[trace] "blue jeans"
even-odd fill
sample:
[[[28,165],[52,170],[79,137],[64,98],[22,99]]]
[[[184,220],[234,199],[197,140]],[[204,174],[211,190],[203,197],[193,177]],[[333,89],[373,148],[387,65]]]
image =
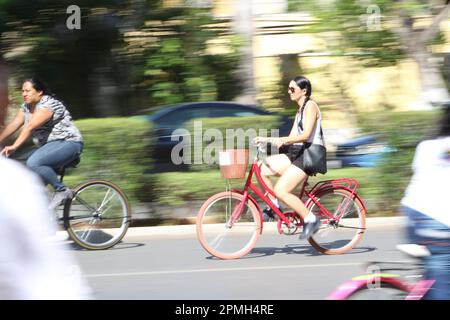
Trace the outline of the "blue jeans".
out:
[[[55,191],[61,191],[65,189],[65,185],[61,183],[55,171],[55,169],[68,164],[77,158],[81,154],[83,147],[83,143],[79,142],[59,140],[49,142],[35,150],[28,158],[26,162],[27,167],[28,167],[42,178],[45,184],[49,184],[53,187]]]
[[[434,285],[426,295],[425,299],[442,300],[450,300],[450,228],[426,215],[403,205],[402,211],[408,218],[408,236],[411,242],[416,244],[425,245],[432,255],[424,260],[426,272],[425,275],[426,279],[432,279],[436,281]]]

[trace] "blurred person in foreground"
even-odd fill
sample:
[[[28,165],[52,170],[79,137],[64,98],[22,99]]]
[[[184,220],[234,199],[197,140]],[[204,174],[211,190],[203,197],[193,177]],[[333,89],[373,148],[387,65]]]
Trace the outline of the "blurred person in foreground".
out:
[[[48,201],[45,190],[38,176],[33,173],[16,161],[0,156],[0,300],[9,299],[58,299],[90,299],[90,289],[81,277],[80,269],[70,254],[63,245],[50,241],[47,235],[56,233],[56,226],[50,223],[50,213],[48,209]],[[0,117],[6,116],[5,106],[0,105]],[[1,123],[5,119],[0,119]]]
[[[446,300],[450,299],[450,195],[448,185],[450,181],[450,103],[444,106],[443,115],[438,133],[434,139],[422,141],[417,147],[412,165],[413,175],[402,200],[402,211],[408,218],[408,236],[410,241],[416,244],[426,246],[431,255],[425,258],[426,279],[435,280],[435,284],[425,297],[427,299]]]
[[[23,103],[15,117],[4,129],[0,134],[0,146],[9,137],[22,127],[22,130],[12,145],[5,146],[0,153],[9,157],[31,137],[38,147],[26,160],[26,166],[39,175],[45,184],[50,184],[56,192],[49,208],[53,210],[71,196],[71,190],[60,181],[54,170],[70,163],[79,157],[83,149],[83,140],[80,132],[73,122],[71,115],[63,103],[55,98],[44,82],[36,78],[31,78],[23,81],[22,90]]]

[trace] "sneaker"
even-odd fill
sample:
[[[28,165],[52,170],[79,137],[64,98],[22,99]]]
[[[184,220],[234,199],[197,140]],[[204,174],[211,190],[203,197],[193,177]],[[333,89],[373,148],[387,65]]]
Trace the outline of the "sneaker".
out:
[[[275,220],[275,213],[270,207],[266,206],[262,213],[262,218],[264,222],[272,221]],[[281,211],[281,208],[278,209]]]
[[[310,237],[317,232],[321,224],[320,219],[318,219],[314,222],[310,223],[306,223],[304,226],[303,231],[300,235],[299,238],[300,240],[304,240]]]
[[[73,195],[72,191],[68,188],[62,191],[55,192],[54,196],[49,206],[49,209],[53,211],[60,205],[64,203],[67,199],[72,197]]]

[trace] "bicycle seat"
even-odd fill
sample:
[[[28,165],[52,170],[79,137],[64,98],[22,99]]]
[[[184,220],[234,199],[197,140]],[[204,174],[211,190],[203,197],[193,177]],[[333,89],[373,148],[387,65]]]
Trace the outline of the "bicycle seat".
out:
[[[60,167],[55,170],[57,174],[62,175],[66,168],[73,168],[77,167],[77,166],[80,162],[80,158],[79,156],[72,161],[71,162]]]

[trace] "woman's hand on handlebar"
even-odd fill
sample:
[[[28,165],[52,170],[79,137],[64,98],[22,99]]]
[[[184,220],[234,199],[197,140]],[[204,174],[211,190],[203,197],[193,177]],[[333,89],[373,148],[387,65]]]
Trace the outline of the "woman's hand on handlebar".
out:
[[[263,137],[257,137],[255,138],[254,138],[253,142],[258,145],[261,144],[265,144],[270,143],[278,148],[279,148],[285,144],[286,142],[286,137],[281,137],[277,138],[271,137],[273,138]]]
[[[269,142],[269,138],[265,137],[257,137],[253,139],[253,143],[256,145],[267,144]]]
[[[12,146],[7,146],[5,147],[1,150],[0,155],[2,155],[8,157],[15,151],[16,151],[16,147]]]

